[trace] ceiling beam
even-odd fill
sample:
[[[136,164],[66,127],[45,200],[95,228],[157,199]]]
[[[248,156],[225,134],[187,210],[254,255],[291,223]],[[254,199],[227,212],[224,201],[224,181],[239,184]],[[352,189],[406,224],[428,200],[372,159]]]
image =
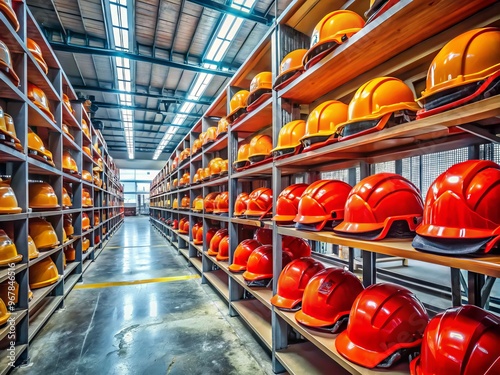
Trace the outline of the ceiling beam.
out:
[[[190,117],[200,118],[203,114],[198,114],[179,112],[163,111],[156,108],[151,108],[135,106],[127,106],[119,104],[112,103],[98,102],[92,102],[100,108],[117,109],[126,109],[136,111],[150,112],[154,112],[162,114],[171,114],[175,115],[179,114],[182,115],[186,115]]]
[[[73,86],[75,91],[89,91],[106,93],[111,94],[124,94],[133,96],[137,96],[151,98],[160,100],[176,102],[177,103],[188,102],[207,106],[213,103],[209,101],[197,100],[191,100],[183,97],[167,96],[159,94],[154,94],[138,92],[129,92],[121,90],[104,88],[104,87],[76,85]]]
[[[266,25],[270,25],[273,21],[274,17],[268,15],[266,16],[255,11],[249,12],[249,13],[241,11],[224,4],[218,3],[212,0],[188,0],[189,2],[197,4],[207,8],[231,15],[251,21],[262,24]]]
[[[188,129],[192,127],[189,126],[178,125],[166,123],[161,123],[148,121],[134,120],[133,123],[136,124],[141,125],[162,126],[184,128]],[[92,121],[112,122],[116,123],[120,123],[124,122],[120,119],[118,119],[110,118],[111,119],[104,118],[92,118]],[[112,129],[123,129],[121,128],[117,128],[113,127]]]
[[[127,52],[105,48],[85,46],[70,44],[66,44],[58,42],[50,42],[51,47],[55,50],[65,52],[78,54],[95,55],[113,57],[118,57],[127,58],[131,60],[143,62],[185,70],[201,73],[205,73],[227,77],[232,77],[235,72],[229,71],[225,71],[214,69],[210,69],[191,64],[172,61],[165,59],[136,54],[136,53]]]

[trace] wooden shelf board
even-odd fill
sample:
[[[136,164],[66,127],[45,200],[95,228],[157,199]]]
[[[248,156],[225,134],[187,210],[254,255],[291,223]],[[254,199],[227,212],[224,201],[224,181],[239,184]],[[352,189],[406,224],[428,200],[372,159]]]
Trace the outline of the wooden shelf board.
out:
[[[203,245],[197,245],[192,242],[191,241],[191,245],[195,248],[198,253],[202,254],[203,252]]]
[[[202,150],[203,154],[210,154],[227,148],[228,142],[228,135],[226,134],[221,137],[220,138],[215,140],[214,142],[209,144],[202,147]]]
[[[178,249],[179,253],[183,255],[188,261],[189,258],[189,253],[188,249]]]
[[[64,213],[65,213],[62,208],[63,207],[59,207],[59,208],[51,210],[42,210],[44,209],[39,210],[35,209],[30,210],[34,210],[28,214],[29,219],[30,218],[36,218],[54,216],[60,215]]]
[[[249,299],[251,300],[242,300],[231,302],[232,307],[237,311],[239,315],[255,333],[266,346],[270,350],[272,346],[271,312],[271,310],[264,306],[257,300]]]
[[[42,302],[37,310],[34,314],[30,316],[28,340],[30,342],[36,335],[51,316],[63,300],[63,296],[55,296],[51,297],[46,297]]]
[[[63,102],[62,109],[63,107],[63,122],[69,126],[69,127],[73,127],[79,129],[81,129],[79,124],[75,117],[74,116],[66,106]]]
[[[82,273],[85,273],[92,263],[92,260],[90,259],[86,259],[88,260],[83,261],[83,266]]]
[[[0,283],[1,283],[9,278],[9,271],[11,271],[11,269],[2,267],[1,269],[0,267]],[[15,274],[16,274],[23,270],[27,268],[27,264],[25,263],[18,263],[14,268],[14,270]]]
[[[1,143],[0,144],[0,159],[4,162],[21,162],[25,160],[26,160],[26,156],[22,153],[13,148]]]
[[[273,295],[271,288],[259,287],[252,287],[248,286],[242,275],[243,274],[232,273],[229,271],[229,275],[239,284],[256,298],[263,305],[270,310],[273,307],[270,301]]]
[[[53,85],[49,80],[45,72],[41,69],[31,53],[27,53],[28,81],[34,84],[40,88],[45,94],[49,100],[60,101],[62,100],[57,93]]]
[[[228,268],[229,265],[227,261],[220,261],[216,259],[216,256],[214,256],[208,255],[208,252],[205,252],[204,254],[210,262],[214,263],[218,267],[226,273],[229,274],[230,272]]]
[[[223,222],[229,222],[229,217],[227,216],[222,216],[211,214],[204,214],[204,218],[208,220],[218,221]]]
[[[9,20],[6,17],[4,13],[0,13],[0,35],[2,35],[2,40],[7,46],[11,55],[15,53],[25,53],[24,44],[19,36],[11,25]]]
[[[324,375],[328,368],[328,373],[339,375],[348,375],[349,372],[334,361],[310,342],[306,342],[304,343],[290,345],[285,349],[276,351],[276,357],[290,375],[301,375],[305,374],[312,375]]]
[[[43,259],[46,258],[59,251],[64,247],[68,245],[65,244],[64,246],[62,245],[58,246],[53,249],[47,250],[38,250],[39,252],[39,256],[36,258],[29,260],[29,268]]]
[[[382,152],[398,153],[398,148],[405,150],[409,143],[417,145],[422,140],[432,139],[437,133],[441,135],[448,134],[448,128],[469,123],[474,123],[486,119],[500,116],[500,94],[490,98],[426,118],[390,128],[374,133],[343,141],[314,150],[276,161],[275,163],[278,168],[302,166],[312,166],[316,167],[320,164],[327,163],[331,166],[335,161],[341,162],[347,159],[366,159],[373,155],[378,155]],[[396,154],[393,158],[400,158]]]
[[[2,350],[0,353],[0,375],[5,375],[10,372],[13,368],[8,364],[10,363],[9,352],[8,350]],[[15,348],[15,360],[17,360],[26,349],[27,351],[28,345],[24,344],[22,345],[16,345]]]
[[[70,293],[73,288],[78,282],[80,279],[81,275],[79,274],[74,274],[70,276],[65,280],[64,297],[65,297]]]
[[[44,298],[50,294],[63,279],[63,278],[64,277],[60,276],[58,281],[55,283],[46,287],[37,289],[32,289],[33,293],[33,299],[29,302],[29,306],[30,318],[33,311],[37,310],[38,306]]]
[[[31,157],[27,157],[28,165],[28,170],[30,174],[49,175],[54,175],[58,176],[62,174],[59,170],[52,166]]]
[[[64,148],[70,148],[74,150],[79,150],[79,146],[65,133],[63,131],[62,135],[63,143]]]
[[[178,233],[178,236],[182,239],[187,243],[189,243],[190,242],[189,237],[189,235]]]
[[[189,260],[194,267],[201,273],[202,273],[202,260],[198,257],[193,257],[189,258]]]
[[[303,231],[292,228],[279,227],[277,231],[281,234],[340,245],[356,248],[382,254],[399,257],[407,259],[412,259],[444,266],[462,269],[495,277],[500,277],[500,255],[490,255],[479,257],[450,257],[418,251],[411,246],[411,240],[405,240],[391,239],[379,241],[372,241],[360,240],[342,237],[336,235],[332,232],[319,232]]]
[[[273,310],[291,326],[313,344],[351,374],[360,375],[378,375],[387,374],[387,370],[368,369],[357,365],[345,359],[338,352],[335,347],[335,339],[337,335],[313,331],[306,328],[297,323],[294,317],[295,313],[291,312],[285,312],[278,309]],[[390,369],[390,375],[409,375],[409,368],[407,363],[401,363]]]
[[[215,271],[205,272],[203,274],[208,282],[224,297],[226,301],[229,301],[228,275],[222,270],[217,270]]]
[[[474,0],[458,6],[455,0],[443,0],[439,2],[424,3],[407,0],[402,0],[377,19],[364,27],[361,31],[352,36],[348,42],[340,46],[284,89],[279,92],[280,96],[302,103],[310,103],[343,84],[355,78],[361,74],[381,64],[392,57],[463,20],[489,5],[493,4],[494,0]],[[431,28],[421,28],[422,23],[434,26]],[[352,61],[360,62],[353,69]],[[386,35],[394,35],[390,39]],[[397,29],[399,33],[392,34]]]
[[[239,172],[232,173],[232,179],[253,179],[261,177],[266,179],[271,177],[272,173],[272,167],[273,163],[272,160],[268,162],[254,167],[250,167],[246,169]]]
[[[55,132],[59,132],[60,131],[57,126],[56,123],[30,101],[28,100],[27,104],[28,104],[28,126],[44,127],[49,129]]]
[[[233,223],[235,223],[250,226],[261,228],[272,229],[273,225],[272,221],[266,220],[246,219],[237,217],[233,217],[229,220]]]
[[[198,185],[193,185],[197,188],[209,187],[214,186],[218,186],[223,185],[228,183],[229,179],[228,175],[220,177],[214,179],[205,181]]]
[[[272,97],[267,99],[267,100],[254,110],[246,114],[245,117],[238,121],[235,125],[231,125],[231,132],[246,133],[252,133],[256,132],[269,125],[272,124]]]
[[[11,316],[10,318],[14,319],[15,325],[17,325],[21,320],[23,318],[27,315],[28,311],[27,309],[22,309],[24,310],[16,310],[12,312],[11,311]],[[2,327],[0,329],[0,341],[1,341],[9,334],[10,330],[11,323],[7,323]],[[3,302],[7,304],[7,300]],[[7,309],[8,311],[8,306]]]
[[[76,260],[68,263],[67,264],[66,268],[64,271],[64,279],[65,279],[76,269],[79,264]],[[65,282],[66,284],[66,281]]]

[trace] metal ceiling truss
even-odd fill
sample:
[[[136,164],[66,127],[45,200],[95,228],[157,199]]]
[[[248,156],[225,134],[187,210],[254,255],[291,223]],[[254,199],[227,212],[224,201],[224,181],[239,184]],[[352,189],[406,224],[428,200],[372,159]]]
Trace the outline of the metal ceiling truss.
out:
[[[114,89],[110,89],[102,87],[94,86],[84,86],[74,85],[73,88],[77,91],[89,91],[106,93],[111,94],[128,94],[134,96],[145,97],[165,101],[175,103],[190,102],[204,106],[208,106],[212,104],[212,101],[202,100],[191,100],[184,97],[163,95],[159,94],[155,94],[139,92],[130,92]]]
[[[189,2],[197,4],[209,9],[215,10],[224,13],[232,15],[247,20],[266,25],[271,25],[274,19],[272,16],[263,14],[254,10],[250,12],[244,12],[231,7],[231,6],[224,4],[218,3],[212,0],[188,0]]]
[[[196,113],[192,112],[188,113],[181,112],[167,111],[163,111],[157,108],[151,108],[135,106],[126,106],[119,104],[114,103],[96,102],[92,102],[100,108],[115,109],[126,109],[134,111],[155,112],[161,114],[168,114],[177,115],[175,114],[185,115],[191,117],[199,118],[204,113]]]
[[[157,122],[147,121],[138,120],[134,120],[134,124],[142,125],[159,126],[163,126],[189,129],[192,127],[190,126],[178,125],[174,124]],[[118,118],[93,118],[93,121],[111,122],[116,123],[122,123],[122,120]],[[122,129],[121,127],[119,128],[117,127],[116,129]],[[114,130],[116,128],[114,126],[113,128]]]

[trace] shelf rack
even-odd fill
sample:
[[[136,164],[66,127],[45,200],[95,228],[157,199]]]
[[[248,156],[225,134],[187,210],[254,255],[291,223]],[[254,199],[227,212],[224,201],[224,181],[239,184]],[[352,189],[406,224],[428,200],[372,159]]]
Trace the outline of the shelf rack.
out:
[[[361,250],[362,279],[365,286],[376,283],[378,255],[389,256],[389,260],[416,260],[450,268],[450,306],[462,303],[459,278],[460,270],[467,272],[467,302],[482,306],[481,289],[486,277],[500,277],[500,256],[495,254],[479,257],[449,257],[421,252],[411,248],[411,241],[394,240],[366,241],[345,238],[328,231],[312,232],[277,226],[273,222],[233,217],[232,207],[238,193],[263,186],[272,188],[275,197],[287,183],[315,181],[321,173],[345,171],[351,186],[374,171],[374,164],[404,160],[408,158],[467,147],[471,156],[477,158],[479,146],[494,141],[500,125],[500,95],[492,97],[426,118],[281,159],[273,160],[238,171],[231,167],[237,156],[238,146],[256,134],[270,134],[276,146],[280,128],[289,121],[302,118],[323,101],[333,99],[348,103],[357,89],[370,79],[382,76],[396,76],[411,87],[416,95],[424,88],[427,69],[437,53],[449,40],[470,29],[500,25],[500,4],[494,0],[461,2],[446,0],[426,3],[408,0],[402,0],[288,85],[231,125],[228,134],[182,164],[182,171],[172,168],[174,157],[191,145],[201,132],[214,125],[213,118],[225,116],[232,95],[241,89],[247,89],[253,76],[261,71],[271,71],[276,77],[282,58],[290,51],[299,48],[309,48],[310,36],[317,23],[328,13],[337,9],[347,9],[363,15],[370,5],[370,0],[294,0],[277,18],[257,47],[188,135],[180,143],[170,159],[153,181],[151,187],[151,223],[177,249],[184,248],[183,255],[202,275],[202,282],[210,284],[228,304],[230,316],[239,316],[262,345],[272,353],[273,368],[276,373],[286,371],[291,374],[409,374],[408,364],[402,363],[390,369],[365,369],[346,360],[335,350],[335,336],[311,331],[296,322],[292,313],[273,308],[270,303],[281,268],[282,236],[300,237],[317,244],[334,244],[348,249],[349,260],[317,258],[329,265],[338,264],[354,269],[354,252]],[[228,268],[237,244],[257,228],[273,229],[274,278],[271,288],[248,287],[241,274],[231,273]],[[165,222],[188,217],[191,225],[201,220],[204,227],[228,227],[230,242],[230,262],[221,262],[207,254],[208,244],[194,246],[191,234],[182,237]],[[167,202],[188,194],[192,202],[196,196],[229,190],[229,215],[225,216],[167,208]],[[229,158],[229,176],[178,189],[168,189],[187,169],[193,177],[197,169],[207,167],[210,159],[219,156]],[[291,330],[303,340],[290,343],[287,336]]]
[[[95,259],[95,249],[102,251],[103,240],[118,229],[122,222],[123,189],[118,180],[118,170],[108,152],[106,144],[100,132],[94,128],[92,122],[78,98],[49,44],[25,2],[12,2],[13,7],[21,26],[18,33],[14,30],[4,15],[0,11],[0,36],[10,51],[15,70],[21,81],[17,88],[7,75],[0,73],[0,107],[13,117],[17,137],[21,141],[22,151],[12,148],[5,144],[0,144],[0,174],[11,176],[11,185],[22,213],[0,215],[0,229],[5,230],[14,241],[18,253],[24,257],[13,269],[0,268],[0,283],[12,282],[10,271],[15,275],[15,280],[19,285],[18,303],[12,307],[16,325],[15,366],[29,362],[30,343],[43,326],[52,316],[55,310],[64,306],[65,298],[76,283],[84,278],[84,259],[88,265]],[[28,260],[28,238],[30,221],[36,218],[44,218],[51,223],[60,242],[62,242],[64,229],[64,215],[71,215],[74,233],[66,242],[48,250],[40,250],[37,258]],[[29,207],[29,183],[33,180],[41,180],[50,184],[61,204],[63,187],[67,188],[72,200],[72,205],[69,209],[45,210],[36,210]],[[31,267],[35,267],[40,261],[49,258],[54,262],[60,276],[58,281],[46,287],[32,290],[34,295],[32,300],[28,301],[29,276]],[[68,150],[80,171],[86,169],[92,173],[99,157],[103,162],[103,170],[98,172],[99,178],[108,186],[104,190],[78,176],[63,172],[63,152]],[[32,157],[28,152],[28,128],[32,129],[42,140],[53,156],[54,166]],[[28,82],[35,84],[46,94],[53,120],[28,99]],[[48,75],[43,72],[26,45],[26,38],[32,38],[40,47],[49,69]],[[107,218],[99,225],[92,225],[92,229],[83,233],[81,221],[83,211],[94,224],[94,215]],[[6,374],[11,368],[5,349],[0,356],[0,374]],[[94,204],[89,208],[82,208],[82,188],[88,189]],[[76,259],[64,266],[64,251],[69,245],[75,249]],[[82,244],[84,235],[89,240],[91,250],[83,254]],[[81,124],[84,119],[88,123],[90,137],[83,133]],[[67,95],[71,103],[73,112],[62,102],[63,93]],[[62,124],[67,124],[72,138],[62,131]],[[90,146],[90,156],[81,150],[83,146]],[[0,329],[0,337],[4,334],[8,325]]]

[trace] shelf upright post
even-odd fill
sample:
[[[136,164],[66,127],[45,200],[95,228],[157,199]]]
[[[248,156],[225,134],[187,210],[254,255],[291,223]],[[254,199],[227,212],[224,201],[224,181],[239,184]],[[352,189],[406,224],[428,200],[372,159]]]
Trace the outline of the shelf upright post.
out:
[[[375,283],[376,283],[376,258],[377,254],[373,252],[362,250],[362,260],[363,268],[362,272],[363,276],[363,286],[367,287]],[[372,171],[371,164],[361,161],[360,164],[360,178],[361,180],[371,175]]]

